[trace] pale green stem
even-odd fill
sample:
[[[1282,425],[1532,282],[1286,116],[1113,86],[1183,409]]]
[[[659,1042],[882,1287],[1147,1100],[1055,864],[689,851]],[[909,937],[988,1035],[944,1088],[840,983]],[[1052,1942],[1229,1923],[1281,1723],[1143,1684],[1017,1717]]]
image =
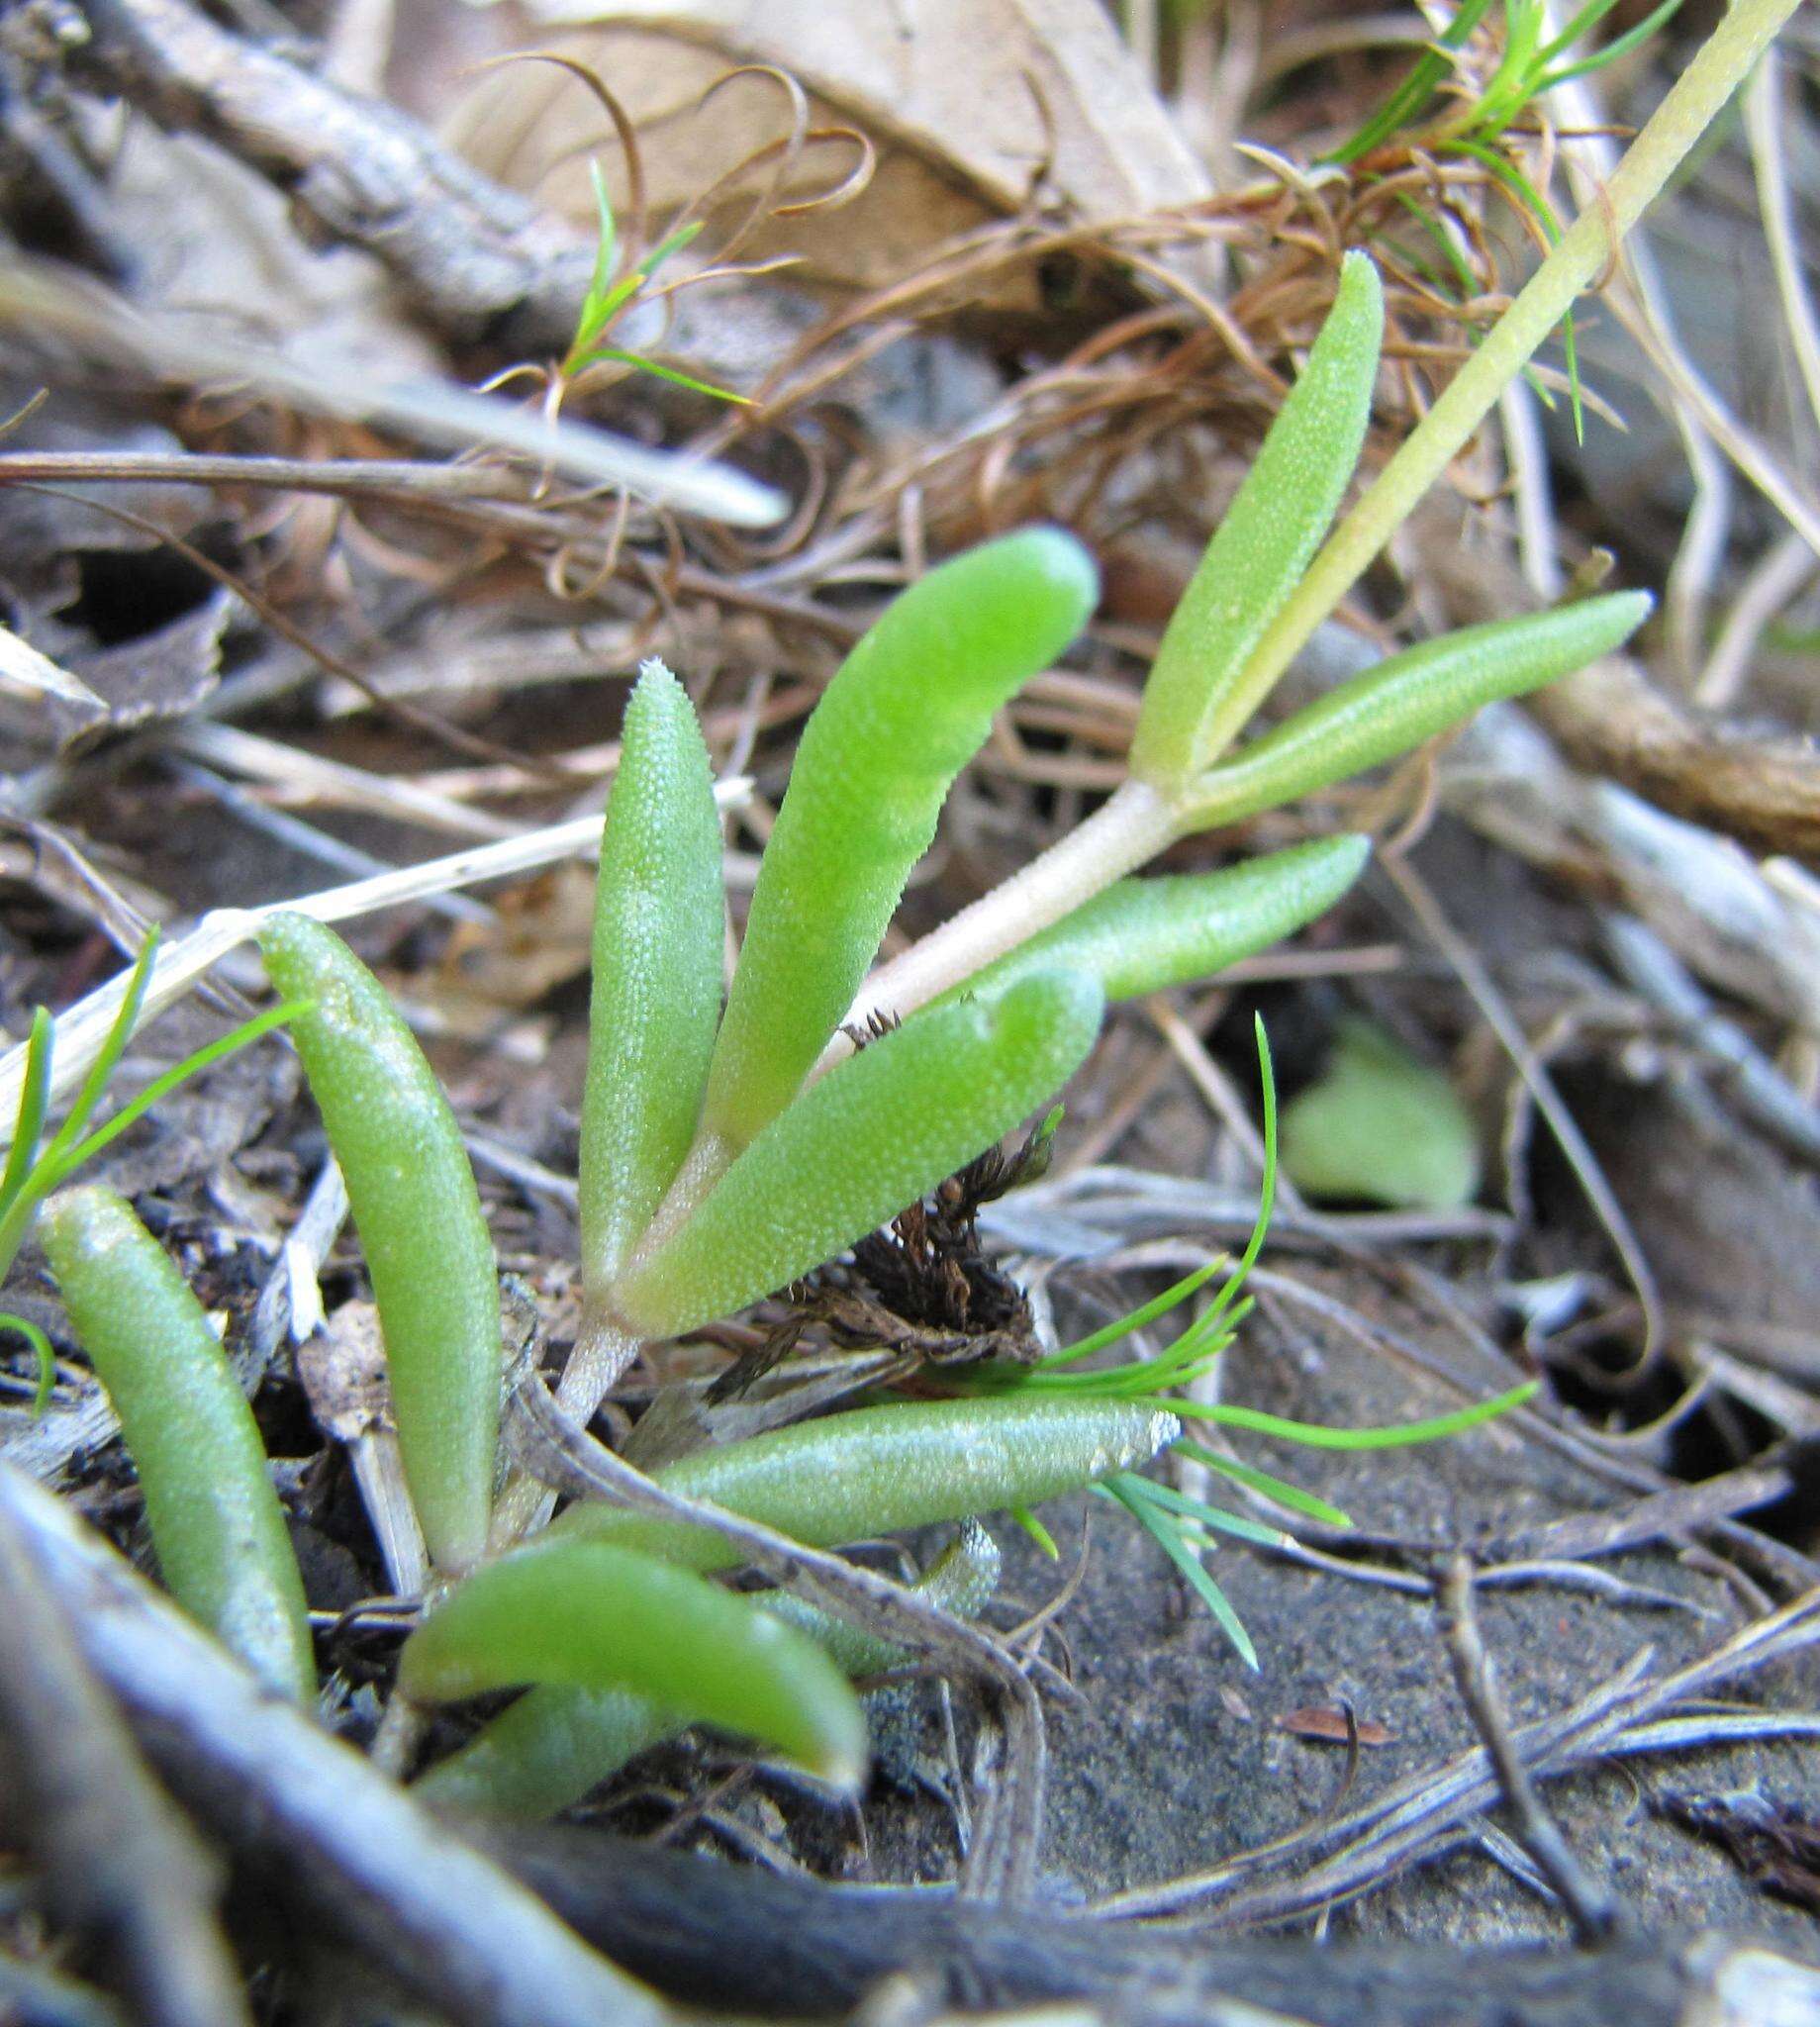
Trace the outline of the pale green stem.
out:
[[[862,1026],[872,1013],[904,1017],[1100,894],[1105,887],[1149,861],[1178,835],[1182,826],[1176,807],[1153,785],[1131,778],[1086,821],[999,887],[871,975],[847,1016],[847,1024]],[[845,1034],[834,1036],[811,1075],[819,1076],[852,1051]]]
[[[736,1143],[711,1130],[701,1130],[658,1208],[625,1264],[626,1273],[639,1265],[680,1229],[741,1150]]]
[[[369,1760],[383,1772],[400,1781],[407,1775],[428,1730],[429,1714],[424,1708],[396,1691],[385,1709],[369,1750]]]
[[[1244,674],[1213,716],[1209,751],[1215,754],[1229,745],[1314,631],[1331,613],[1471,437],[1500,394],[1612,257],[1620,244],[1798,5],[1800,0],[1736,0],[1615,168],[1601,201],[1582,212],[1324,546],[1258,645]]]

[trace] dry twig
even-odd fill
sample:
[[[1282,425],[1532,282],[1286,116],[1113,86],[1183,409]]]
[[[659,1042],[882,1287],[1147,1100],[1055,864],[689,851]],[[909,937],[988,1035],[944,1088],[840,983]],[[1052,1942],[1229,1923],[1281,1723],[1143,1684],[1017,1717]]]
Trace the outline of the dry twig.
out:
[[[435,2010],[464,2027],[657,2027],[667,2016],[659,2001],[583,1945],[532,1897],[302,1713],[259,1689],[249,1676],[137,1576],[56,1499],[10,1467],[0,1466],[0,1530],[23,1546],[50,1596],[64,1609],[83,1660],[119,1700],[149,1758],[191,1810],[238,1853],[255,1860],[284,1892],[396,1976]],[[167,2017],[173,2027],[224,2017],[199,2011]],[[135,1892],[156,1891],[157,1869],[141,1878],[135,1868]]]
[[[41,1567],[43,1551],[30,1526],[0,1503],[0,1593],[7,1599],[0,1636],[0,1721],[8,1738],[3,1786],[25,1847],[42,1864],[49,1911],[92,1946],[98,1964],[147,2027],[247,2027],[239,1973],[215,1919],[221,1882],[218,1867],[145,1770],[129,1732],[79,1651],[82,1629],[70,1621],[75,1602]]]

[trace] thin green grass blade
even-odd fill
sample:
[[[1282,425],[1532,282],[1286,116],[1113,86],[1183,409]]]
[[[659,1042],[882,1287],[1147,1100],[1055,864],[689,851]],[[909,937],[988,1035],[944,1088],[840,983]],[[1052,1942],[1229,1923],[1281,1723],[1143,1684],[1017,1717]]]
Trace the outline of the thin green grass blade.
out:
[[[754,891],[743,944],[713,1065],[704,1126],[733,1151],[746,1144],[788,1105],[849,1006],[917,861],[927,849],[953,779],[986,741],[995,712],[1073,640],[1098,602],[1098,579],[1091,559],[1071,535],[1037,527],[975,548],[931,571],[895,600],[850,653],[808,722]]]
[[[1169,1390],[1188,1384],[1211,1368],[1231,1344],[1237,1323],[1250,1311],[1251,1302],[1247,1297],[1223,1313],[1209,1311],[1192,1323],[1166,1351],[1152,1359],[1088,1371],[1054,1370],[1040,1362],[1036,1366],[985,1365],[973,1369],[965,1382],[968,1391],[987,1393],[1033,1392],[1126,1400],[1160,1400]]]
[[[1383,296],[1377,271],[1366,254],[1352,251],[1344,260],[1335,300],[1310,354],[1169,623],[1146,686],[1129,761],[1134,775],[1168,790],[1208,765],[1233,728],[1226,724],[1250,653],[1290,595],[1327,531],[1357,464],[1370,415],[1383,330]]]
[[[159,936],[155,924],[147,933],[130,973],[122,1006],[65,1118],[45,1153],[45,1164],[52,1167],[59,1163],[68,1147],[76,1142],[118,1066],[128,1044],[143,1005]]]
[[[1532,690],[1617,649],[1643,622],[1653,604],[1645,593],[1620,593],[1586,600],[1533,616],[1467,628],[1412,648],[1339,686],[1205,775],[1197,783],[1193,821],[1200,825],[1222,824],[1271,809],[1398,756],[1468,718],[1486,703]]]
[[[1262,1016],[1254,1014],[1254,1033],[1259,1056],[1263,1117],[1264,1164],[1258,1212],[1245,1251],[1236,1269],[1197,1323],[1206,1328],[1226,1312],[1239,1296],[1265,1242],[1273,1212],[1279,1166],[1277,1100],[1272,1056]]]
[[[47,1188],[55,1187],[96,1156],[170,1094],[194,1076],[312,1010],[314,1002],[296,999],[259,1012],[227,1034],[201,1047],[146,1086],[98,1128],[67,1151],[47,1181]]]
[[[257,1014],[226,1036],[198,1050],[158,1078],[115,1113],[105,1125],[59,1152],[55,1142],[14,1178],[25,1136],[17,1134],[4,1187],[0,1187],[0,1278],[4,1277],[36,1214],[37,1206],[188,1078],[306,1010],[309,1003],[293,1003]],[[36,1018],[21,1106],[22,1123],[34,1112],[41,1131],[47,1099],[53,1039],[53,1024],[47,1014],[43,1054],[36,1051],[40,1024]],[[34,1096],[33,1079],[37,1072],[43,1087]]]
[[[1470,298],[1480,293],[1479,283],[1464,255],[1438,222],[1406,191],[1398,189],[1390,193],[1394,201],[1439,250],[1464,298]]]
[[[1211,873],[1122,880],[943,996],[946,1002],[964,996],[991,997],[1037,970],[1065,969],[1095,976],[1111,1002],[1139,997],[1211,977],[1233,962],[1278,943],[1330,909],[1356,881],[1370,854],[1369,838],[1350,834],[1307,842]]]
[[[1224,1311],[1211,1309],[1194,1321],[1152,1364],[1161,1384],[1186,1384],[1186,1378],[1197,1376],[1209,1369],[1231,1342],[1230,1318]],[[1171,1377],[1179,1374],[1185,1376],[1181,1381]]]
[[[591,311],[600,301],[606,292],[617,254],[617,226],[603,171],[597,158],[590,157],[589,168],[597,215],[597,238],[596,258],[587,298],[587,306]]]
[[[648,277],[642,270],[634,270],[612,285],[595,308],[590,341],[609,326],[621,310],[643,290]]]
[[[1173,1488],[1147,1479],[1137,1478],[1134,1482],[1143,1489],[1140,1497],[1179,1518],[1188,1519],[1198,1526],[1225,1533],[1255,1545],[1276,1549],[1283,1546],[1287,1538],[1283,1529],[1262,1523],[1187,1496]]]
[[[0,1330],[11,1330],[25,1339],[34,1352],[37,1365],[37,1377],[31,1413],[34,1420],[42,1419],[49,1404],[55,1382],[55,1361],[53,1349],[47,1334],[38,1324],[13,1312],[0,1312]]]
[[[0,1218],[23,1191],[37,1161],[48,1111],[54,1051],[54,1022],[48,1009],[36,1008],[29,1035],[19,1107],[4,1176],[0,1176]],[[0,1275],[10,1263],[0,1261]]]
[[[1534,88],[1533,66],[1545,23],[1540,0],[1505,0],[1505,36],[1499,60],[1478,98],[1462,118],[1461,124],[1476,132],[1500,134],[1519,116]]]
[[[1348,163],[1366,154],[1415,118],[1422,110],[1454,66],[1449,52],[1462,47],[1488,10],[1492,0],[1465,0],[1434,47],[1425,51],[1380,109],[1363,124],[1349,140],[1321,159],[1325,162]]]
[[[617,346],[601,346],[593,349],[576,363],[576,372],[596,362],[617,362],[700,394],[737,405],[751,405],[751,398],[699,378],[635,352]]]
[[[1583,59],[1548,72],[1538,79],[1536,90],[1545,91],[1576,78],[1595,72],[1631,52],[1663,28],[1679,10],[1682,0],[1665,0],[1632,29],[1622,33]],[[1556,54],[1556,48],[1552,48],[1545,55]]]
[[[1379,1428],[1341,1428],[1300,1422],[1254,1409],[1222,1403],[1205,1404],[1190,1400],[1171,1400],[1171,1407],[1177,1414],[1275,1437],[1305,1447],[1341,1451],[1359,1451],[1397,1448],[1444,1439],[1484,1423],[1534,1398],[1539,1384],[1531,1381],[1489,1400],[1444,1415],[1408,1423]]]
[[[1349,1515],[1327,1501],[1297,1486],[1252,1466],[1224,1456],[1187,1437],[1173,1446],[1176,1452],[1247,1489],[1267,1496],[1292,1509],[1328,1526],[1350,1529],[1354,1524]]]
[[[1550,63],[1597,26],[1617,4],[1617,0],[1586,0],[1586,4],[1572,16],[1552,40],[1537,49],[1534,63],[1539,73]],[[1678,4],[1678,0],[1671,0],[1671,4]]]
[[[728,1168],[680,1230],[650,1256],[634,1260],[620,1283],[615,1303],[625,1322],[642,1335],[669,1337],[731,1313],[831,1259],[983,1151],[1050,1099],[1084,1059],[1099,1029],[1103,1001],[1095,982],[1064,972],[1032,976],[995,1002],[926,1010],[837,1066],[769,1125]]]
[[[636,272],[647,280],[675,253],[689,245],[705,229],[705,221],[695,221],[676,230],[655,245],[638,264]]]
[[[1183,1540],[1179,1530],[1158,1508],[1130,1491],[1131,1486],[1148,1482],[1120,1476],[1106,1482],[1100,1490],[1125,1507],[1178,1568],[1244,1662],[1253,1671],[1261,1670],[1254,1644],[1229,1601],[1197,1555]]]
[[[1052,1372],[1106,1348],[1159,1319],[1196,1293],[1224,1266],[1226,1256],[1219,1254],[1151,1300],[1074,1343],[1042,1358],[1031,1370],[1038,1373]]]
[[[590,157],[589,167],[597,214],[597,239],[594,262],[589,284],[578,312],[570,343],[558,370],[565,379],[580,370],[582,355],[604,330],[612,315],[608,300],[612,270],[617,254],[617,228],[605,182],[598,160]]]
[[[708,754],[692,705],[681,683],[660,661],[648,660],[628,700],[623,730],[623,755],[605,816],[593,933],[593,975],[587,1075],[582,1110],[579,1182],[584,1285],[590,1297],[599,1297],[648,1223],[687,1153],[699,1119],[720,1006],[723,941],[721,836]]]
[[[1060,1551],[1050,1531],[1029,1508],[1015,1504],[1009,1509],[1013,1520],[1024,1533],[1028,1535],[1048,1561],[1060,1561]]]

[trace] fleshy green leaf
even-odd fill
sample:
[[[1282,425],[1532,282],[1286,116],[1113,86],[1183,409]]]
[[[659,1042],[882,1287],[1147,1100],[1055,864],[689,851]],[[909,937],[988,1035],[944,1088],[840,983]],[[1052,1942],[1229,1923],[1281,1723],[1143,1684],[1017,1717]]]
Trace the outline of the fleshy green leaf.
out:
[[[78,1337],[111,1400],[138,1471],[160,1572],[174,1597],[274,1688],[303,1700],[315,1692],[314,1665],[303,1586],[254,1417],[205,1313],[180,1272],[120,1197],[104,1189],[86,1186],[52,1199],[43,1217],[45,1247]]]
[[[1018,1505],[1031,1506],[1147,1461],[1182,1430],[1177,1415],[1151,1401],[1075,1400],[1029,1395],[884,1405],[845,1412],[688,1455],[653,1475],[670,1492],[711,1502],[812,1545],[827,1547]],[[575,1534],[655,1553],[704,1571],[733,1566],[741,1557],[724,1538],[697,1527],[644,1517],[600,1502],[574,1505],[553,1524],[556,1538]]]
[[[522,1818],[546,1817],[579,1801],[634,1755],[676,1733],[684,1723],[665,1707],[632,1691],[548,1686],[531,1689],[415,1785],[415,1793],[432,1806]],[[751,1595],[752,1604],[814,1638],[849,1678],[883,1674],[909,1660],[904,1650],[792,1594],[762,1592]],[[977,1617],[997,1586],[1001,1558],[996,1544],[984,1528],[973,1522],[912,1589],[926,1601],[963,1618]]]
[[[401,1691],[421,1701],[452,1700],[525,1683],[631,1690],[666,1708],[680,1722],[712,1722],[779,1748],[833,1783],[856,1787],[866,1763],[865,1723],[855,1692],[833,1662],[810,1636],[689,1571],[632,1551],[587,1540],[571,1539],[528,1548],[476,1572],[413,1633],[400,1658]]]
[[[982,545],[934,569],[895,600],[850,653],[804,729],[790,783],[762,862],[711,1079],[705,1126],[737,1150],[787,1105],[852,1001],[915,865],[932,840],[940,808],[957,773],[986,741],[994,713],[1072,641],[1098,602],[1093,562],[1071,535],[1039,527]]]
[[[1084,1059],[1097,1033],[1103,1002],[1092,979],[1046,971],[1023,981],[995,1001],[926,1010],[838,1065],[778,1117],[740,1154],[678,1232],[646,1259],[634,1261],[618,1286],[615,1305],[626,1324],[643,1336],[671,1336],[729,1314],[832,1258],[983,1151],[1053,1095]]]
[[[719,828],[706,748],[688,696],[667,667],[646,661],[626,707],[623,755],[606,813],[594,923],[589,1054],[581,1132],[580,1197],[584,1282],[591,1295],[607,1284],[647,1223],[688,1150],[700,1112],[719,1009],[723,939]]]
[[[1288,1105],[1283,1120],[1283,1163],[1293,1183],[1310,1194],[1436,1209],[1456,1208],[1473,1201],[1482,1171],[1475,1123],[1444,1074],[1417,1059],[1379,1026],[1354,1018],[1341,1024],[1333,1059],[1322,1076]]]
[[[1407,650],[1338,687],[1201,777],[1195,790],[1193,821],[1199,826],[1225,823],[1290,801],[1402,754],[1491,702],[1537,688],[1617,649],[1642,623],[1653,603],[1644,592],[1597,597],[1536,615],[1465,628]]]
[[[493,1247],[458,1125],[426,1059],[378,981],[330,928],[301,915],[281,912],[261,924],[258,940],[268,973],[282,994],[314,1003],[294,1018],[291,1029],[328,1135],[342,1172],[378,1306],[402,1459],[411,1496],[431,1556],[447,1572],[467,1568],[485,1547],[497,1445],[503,1340]]]
[[[848,1680],[806,1633],[683,1568],[594,1540],[552,1540],[479,1569],[412,1634],[399,1661],[399,1689],[423,1702],[446,1702],[523,1683],[556,1683],[572,1689],[625,1689],[662,1705],[678,1722],[716,1724],[777,1746],[827,1780],[852,1788],[865,1769],[865,1721]]]
[[[1293,386],[1171,620],[1148,680],[1130,757],[1133,774],[1160,785],[1176,786],[1206,766],[1234,727],[1221,728],[1250,653],[1297,581],[1329,526],[1357,462],[1370,413],[1383,327],[1382,291],[1376,269],[1363,252],[1347,254],[1333,307],[1312,347],[1306,368]]]
[[[1096,977],[1109,1000],[1127,999],[1202,979],[1245,956],[1273,945],[1327,911],[1355,881],[1369,856],[1369,839],[1352,834],[1309,842],[1212,873],[1123,880],[970,979],[948,996],[993,998],[1033,971],[1062,968]]]

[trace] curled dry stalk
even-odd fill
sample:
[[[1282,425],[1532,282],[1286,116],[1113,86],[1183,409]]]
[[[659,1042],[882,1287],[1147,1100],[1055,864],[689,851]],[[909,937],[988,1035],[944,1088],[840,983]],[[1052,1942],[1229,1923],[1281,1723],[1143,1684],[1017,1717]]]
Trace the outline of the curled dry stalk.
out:
[[[623,342],[610,342],[618,326],[640,306],[664,303],[680,291],[718,280],[760,275],[794,263],[794,255],[737,264],[735,250],[760,223],[840,206],[859,194],[871,178],[875,157],[871,141],[851,127],[810,127],[808,100],[799,82],[769,65],[743,65],[725,73],[703,93],[698,111],[729,83],[742,76],[762,75],[781,90],[791,113],[787,130],[720,175],[675,218],[657,242],[647,243],[649,224],[645,174],[635,127],[618,97],[594,67],[553,49],[509,52],[483,68],[529,62],[551,65],[580,81],[607,114],[623,162],[628,190],[628,220],[622,233],[598,159],[589,158],[596,236],[594,266],[567,345],[559,360],[510,367],[488,384],[493,388],[526,376],[542,385],[542,413],[553,422],[570,391],[603,366],[643,374],[734,406],[750,406],[750,397],[687,373]],[[661,283],[660,270],[700,240],[715,205],[758,169],[765,171],[742,217],[709,262]],[[823,191],[786,200],[784,187],[808,147],[831,143],[851,145],[857,155],[853,166]]]

